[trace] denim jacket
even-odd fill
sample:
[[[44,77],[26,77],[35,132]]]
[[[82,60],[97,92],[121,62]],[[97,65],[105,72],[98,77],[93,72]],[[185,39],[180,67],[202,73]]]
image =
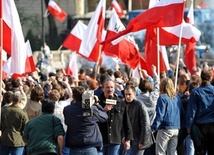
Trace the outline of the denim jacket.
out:
[[[203,86],[201,85],[200,87],[193,89],[190,95],[190,97],[188,101],[187,110],[186,123],[186,127],[192,127],[190,126],[194,123],[198,124],[202,124],[214,122],[214,85],[213,87],[210,83],[209,85]]]
[[[180,129],[181,125],[181,121],[183,113],[182,103],[180,97],[178,96],[171,98],[166,94],[161,94],[159,98],[158,98],[156,110],[156,117],[152,125],[152,130],[157,131],[155,130],[162,129]]]

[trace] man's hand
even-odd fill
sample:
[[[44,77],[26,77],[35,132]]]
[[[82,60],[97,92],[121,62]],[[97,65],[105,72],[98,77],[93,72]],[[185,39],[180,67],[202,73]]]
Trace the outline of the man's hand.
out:
[[[144,145],[140,143],[139,142],[138,146],[140,150]]]
[[[104,112],[105,110],[106,112],[111,110],[113,107],[113,105],[107,104],[106,104],[104,108]]]
[[[128,141],[125,141],[124,146],[124,150],[126,151],[130,149],[130,140],[126,140]]]

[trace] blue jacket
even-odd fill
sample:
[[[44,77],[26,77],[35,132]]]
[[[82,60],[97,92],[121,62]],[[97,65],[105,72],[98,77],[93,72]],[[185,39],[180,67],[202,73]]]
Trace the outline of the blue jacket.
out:
[[[214,85],[213,87],[210,83],[209,85],[203,86],[201,85],[200,87],[193,89],[190,95],[190,97],[188,101],[187,111],[186,122],[186,127],[189,128],[193,123],[200,124],[209,123],[214,122]]]
[[[167,94],[163,94],[161,95],[160,95],[157,102],[156,111],[156,116],[154,121],[152,125],[152,130],[157,131],[155,130],[164,129],[180,129],[181,125],[181,121],[183,113],[182,103],[180,97],[177,96],[173,98],[170,98]]]
[[[71,148],[77,148],[94,147],[98,147],[96,148],[102,147],[103,139],[102,141],[102,136],[98,126],[97,122],[106,122],[108,118],[106,112],[104,112],[102,107],[98,105],[97,106],[93,105],[91,108],[93,111],[93,116],[85,117],[82,116],[82,111],[81,102],[72,102],[71,105],[65,107],[63,112],[65,119],[65,123],[67,126],[66,138],[65,142],[65,146]]]

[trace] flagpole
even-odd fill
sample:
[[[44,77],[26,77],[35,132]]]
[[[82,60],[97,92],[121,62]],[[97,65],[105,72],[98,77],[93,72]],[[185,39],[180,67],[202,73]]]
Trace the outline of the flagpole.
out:
[[[62,47],[62,46],[61,44],[57,51],[60,51]]]
[[[0,0],[0,8],[1,6],[0,11],[1,11],[0,14],[0,41],[1,39],[0,44],[0,64],[1,62],[0,67],[0,92],[2,92],[2,55],[3,51],[2,53],[3,49],[3,26],[2,11],[2,1]],[[0,104],[0,127],[1,125],[1,105],[3,104]],[[0,135],[1,137],[1,132]]]
[[[132,0],[129,0],[128,3],[128,12],[132,11]]]
[[[157,63],[158,73],[158,77],[160,77],[160,39],[159,26],[157,29]]]
[[[99,70],[99,65],[101,57],[101,55],[102,45],[100,44],[99,48],[98,61],[97,61],[95,69],[96,73],[99,73],[98,68]]]
[[[45,16],[44,18],[44,12],[43,7],[44,3],[43,5],[44,0],[41,0],[41,11],[42,25],[42,51],[44,54],[44,50],[45,36],[45,31],[44,20]]]
[[[181,26],[179,40],[178,50],[177,59],[176,71],[175,80],[175,90],[177,90],[177,86],[178,76],[179,62],[181,47],[181,43],[183,28],[183,23],[181,23]]]

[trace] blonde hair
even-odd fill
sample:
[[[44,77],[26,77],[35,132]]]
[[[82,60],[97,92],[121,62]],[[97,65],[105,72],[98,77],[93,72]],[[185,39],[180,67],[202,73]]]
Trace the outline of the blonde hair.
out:
[[[162,94],[166,93],[170,98],[174,98],[176,95],[176,91],[174,87],[173,81],[169,78],[165,78],[161,80],[160,87],[160,94]]]

